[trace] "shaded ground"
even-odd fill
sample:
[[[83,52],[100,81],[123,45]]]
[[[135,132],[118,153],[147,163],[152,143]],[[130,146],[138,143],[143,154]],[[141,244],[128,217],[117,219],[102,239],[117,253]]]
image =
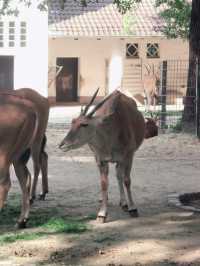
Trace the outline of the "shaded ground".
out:
[[[92,155],[87,147],[65,154],[56,147],[63,137],[66,130],[53,127],[48,129],[49,175],[50,192],[45,202],[36,202],[32,208],[29,228],[17,234],[35,235],[35,239],[24,240],[24,237],[19,237],[11,243],[1,240],[1,236],[8,236],[16,233],[13,229],[19,206],[19,187],[17,181],[14,177],[8,204],[9,211],[4,216],[0,215],[0,244],[0,265],[30,266],[35,265],[55,266],[66,265],[95,265],[124,266],[129,265],[140,266],[144,265],[149,266],[200,265],[200,234],[199,225],[200,219],[199,215],[173,208],[167,205],[167,195],[173,192],[184,193],[182,192],[200,191],[200,167],[199,160],[200,156],[199,141],[194,137],[187,135],[175,134],[161,135],[157,138],[145,141],[141,148],[137,153],[134,162],[134,170],[132,175],[134,195],[140,214],[139,218],[133,219],[118,206],[119,198],[117,183],[115,179],[113,165],[110,170],[109,207],[109,215],[107,224],[99,224],[93,219],[98,209],[99,186],[98,172]],[[60,217],[66,221],[76,219],[86,226],[87,230],[82,232],[74,231],[50,230],[46,224],[52,218]]]

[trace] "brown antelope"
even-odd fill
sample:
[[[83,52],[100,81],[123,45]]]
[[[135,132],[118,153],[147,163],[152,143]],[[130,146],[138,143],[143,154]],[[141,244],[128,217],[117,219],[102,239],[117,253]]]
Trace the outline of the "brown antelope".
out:
[[[41,170],[42,176],[42,191],[40,194],[39,198],[43,200],[48,192],[48,175],[47,171],[48,165],[48,156],[46,152],[44,150],[46,142],[46,138],[45,133],[48,121],[49,113],[49,106],[48,99],[42,96],[34,90],[26,88],[21,89],[14,91],[20,96],[34,103],[36,109],[38,113],[38,121],[39,123],[36,137],[33,144],[31,151],[31,153],[33,161],[34,175],[30,196],[31,203],[33,202],[36,197],[36,188],[38,180],[38,178],[40,170]]]
[[[49,109],[48,100],[40,95],[36,92],[30,89],[21,89],[16,91],[1,91],[0,96],[0,109],[1,113],[0,120],[0,209],[2,209],[7,197],[7,194],[11,186],[9,171],[10,165],[13,164],[15,169],[16,175],[19,181],[22,191],[22,205],[21,214],[17,224],[19,228],[25,227],[29,214],[30,200],[31,177],[26,165],[30,155],[32,155],[34,167],[34,177],[32,189],[32,196],[35,195],[35,190],[39,172],[41,168],[42,174],[42,183],[43,187],[42,194],[43,199],[48,191],[47,168],[47,155],[44,150],[46,139],[45,134],[48,118]]]
[[[158,100],[158,92],[159,76],[155,69],[154,65],[150,66],[149,64],[145,64],[145,67],[147,71],[147,74],[144,76],[143,81],[143,85],[146,101],[149,110],[149,106],[153,105],[154,106],[157,104]]]
[[[100,172],[101,183],[102,201],[100,209],[97,215],[98,221],[105,222],[107,214],[108,194],[108,174],[109,170],[108,163],[116,163],[116,173],[119,186],[120,196],[120,204],[123,209],[128,209],[131,216],[136,217],[138,216],[138,212],[132,197],[131,188],[130,172],[131,172],[133,156],[143,141],[145,135],[145,131],[147,132],[146,137],[152,137],[158,134],[153,130],[148,130],[149,125],[153,125],[152,123],[147,123],[145,127],[145,121],[134,100],[117,90],[105,98],[90,111],[87,111],[93,102],[99,90],[97,90],[89,103],[77,118],[72,120],[71,127],[67,135],[60,144],[60,148],[64,151],[78,148],[87,143],[94,153]],[[127,201],[126,199],[124,187],[126,188],[127,196]],[[154,127],[157,128],[155,124],[154,122]]]

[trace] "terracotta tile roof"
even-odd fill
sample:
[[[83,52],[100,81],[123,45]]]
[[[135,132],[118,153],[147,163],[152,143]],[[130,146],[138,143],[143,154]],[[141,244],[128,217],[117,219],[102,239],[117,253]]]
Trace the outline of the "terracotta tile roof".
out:
[[[85,36],[89,37],[108,36],[158,36],[162,35],[159,30],[163,23],[161,18],[158,16],[158,12],[154,6],[155,0],[144,0],[138,4],[135,10],[125,15],[120,14],[117,8],[113,3],[113,0],[101,0],[88,3],[88,7],[82,7],[77,1],[71,0],[67,0],[63,9],[60,8],[59,0],[51,0],[49,8],[49,36],[54,37],[64,36],[69,37],[78,37]]]

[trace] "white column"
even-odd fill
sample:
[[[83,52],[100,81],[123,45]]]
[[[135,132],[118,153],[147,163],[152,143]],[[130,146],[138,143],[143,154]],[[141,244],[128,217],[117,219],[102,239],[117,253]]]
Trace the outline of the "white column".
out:
[[[123,60],[122,55],[116,53],[112,55],[109,63],[108,72],[108,87],[109,93],[110,93],[116,89],[116,88],[121,87],[122,78],[123,72]]]

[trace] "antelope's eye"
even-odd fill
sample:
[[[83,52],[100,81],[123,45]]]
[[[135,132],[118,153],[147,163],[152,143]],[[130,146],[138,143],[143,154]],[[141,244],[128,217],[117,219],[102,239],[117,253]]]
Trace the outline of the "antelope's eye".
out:
[[[87,127],[89,125],[86,123],[81,123],[81,127]]]

